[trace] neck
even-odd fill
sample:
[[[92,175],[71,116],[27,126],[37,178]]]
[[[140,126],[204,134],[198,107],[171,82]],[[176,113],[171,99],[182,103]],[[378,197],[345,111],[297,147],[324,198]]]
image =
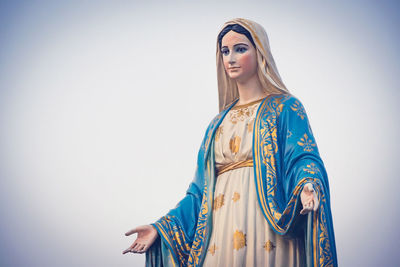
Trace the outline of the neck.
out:
[[[258,78],[257,74],[256,73],[253,77],[244,82],[236,81],[237,86],[238,88],[239,98],[238,105],[246,104],[253,101],[266,97],[268,95],[262,88],[262,86]]]

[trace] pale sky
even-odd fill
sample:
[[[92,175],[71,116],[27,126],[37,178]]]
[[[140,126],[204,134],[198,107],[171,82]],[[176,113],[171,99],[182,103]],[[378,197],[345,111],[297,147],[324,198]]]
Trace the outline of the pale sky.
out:
[[[67,3],[43,1],[1,1],[0,9],[0,266],[144,266],[144,254],[120,254],[134,241],[134,237],[124,237],[125,232],[139,225],[151,223],[167,213],[183,197],[195,171],[197,152],[208,124],[218,111],[218,100],[215,61],[216,37],[223,23],[232,18],[241,17],[253,20],[265,27],[278,70],[288,90],[301,100],[307,112],[318,147],[329,177],[339,266],[395,266],[400,242],[399,188],[398,139],[400,132],[398,114],[400,64],[398,28],[400,10],[395,1],[340,1],[330,2],[310,1],[277,3],[270,1],[226,1],[217,3],[209,1],[149,1],[145,4],[133,1],[73,1]]]

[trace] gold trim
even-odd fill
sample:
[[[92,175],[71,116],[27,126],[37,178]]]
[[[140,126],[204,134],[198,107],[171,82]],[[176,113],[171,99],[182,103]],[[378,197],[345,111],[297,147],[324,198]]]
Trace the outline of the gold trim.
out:
[[[218,176],[225,172],[235,169],[243,167],[252,167],[253,165],[253,159],[249,159],[249,160],[240,161],[227,164],[221,167],[217,168],[217,176]]]
[[[170,255],[171,261],[173,265],[173,267],[176,267],[176,265],[173,257],[171,253]]]
[[[249,103],[238,105],[233,106],[231,109],[232,110],[243,108],[244,108],[257,103],[260,102],[266,98],[265,96],[264,98],[263,98],[249,102]]]

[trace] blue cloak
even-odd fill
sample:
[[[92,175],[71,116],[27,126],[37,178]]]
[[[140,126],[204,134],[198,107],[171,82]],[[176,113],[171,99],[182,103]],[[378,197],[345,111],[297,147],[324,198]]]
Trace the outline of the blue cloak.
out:
[[[307,267],[337,266],[335,241],[330,204],[330,198],[328,178],[323,162],[320,157],[316,143],[304,108],[300,100],[290,94],[269,95],[261,101],[256,114],[253,131],[253,158],[255,179],[258,201],[265,218],[271,227],[277,234],[284,235],[295,232],[304,236]],[[158,230],[159,236],[155,242],[146,252],[146,266],[202,266],[207,250],[212,231],[212,211],[214,187],[216,180],[214,162],[214,133],[231,107],[235,105],[236,100],[212,120],[207,129],[198,154],[197,165],[195,175],[187,190],[184,198],[164,216],[152,224]],[[304,215],[300,215],[301,203],[300,194],[305,183],[312,183],[319,199],[319,209]]]

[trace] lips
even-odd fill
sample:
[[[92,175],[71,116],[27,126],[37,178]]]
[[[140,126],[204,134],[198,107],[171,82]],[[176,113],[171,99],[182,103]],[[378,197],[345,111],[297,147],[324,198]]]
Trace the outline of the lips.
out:
[[[237,69],[241,67],[230,67],[232,68],[228,68],[231,70]]]

